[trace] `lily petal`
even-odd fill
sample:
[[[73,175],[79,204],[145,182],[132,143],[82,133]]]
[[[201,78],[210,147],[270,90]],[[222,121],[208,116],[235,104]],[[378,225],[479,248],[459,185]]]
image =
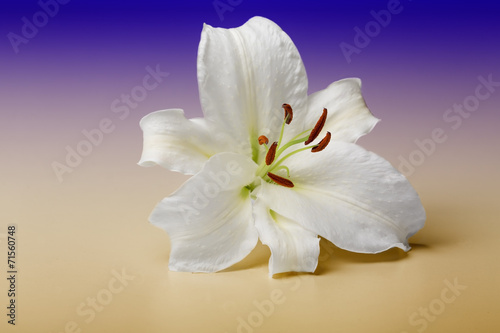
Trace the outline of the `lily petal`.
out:
[[[287,34],[273,22],[262,17],[254,17],[240,27],[231,29],[215,28],[205,24],[202,34],[198,54],[198,77],[200,98],[205,117],[221,125],[229,140],[235,144],[252,151],[252,156],[255,161],[260,161],[264,157],[259,152],[258,137],[265,134],[271,141],[277,141],[280,127],[283,121],[283,111],[281,107],[283,103],[291,104],[295,110],[305,110],[307,101],[307,76],[300,56],[295,46]]]
[[[160,202],[150,216],[150,222],[157,226],[162,228],[169,234],[171,242],[171,248],[169,268],[174,271],[203,272],[215,272],[226,268],[238,262],[250,253],[257,243],[258,235],[253,222],[251,201],[248,190],[243,187],[252,181],[257,167],[255,163],[247,157],[232,153],[221,153],[211,157],[200,172],[188,180],[174,193]]]
[[[291,157],[286,163],[290,170],[290,177],[296,186],[292,189],[263,182],[257,198],[269,203],[270,208],[279,214],[296,221],[305,228],[329,240],[339,247],[351,251],[365,253],[378,253],[393,247],[398,247],[406,251],[410,249],[407,239],[423,227],[425,220],[425,212],[417,194],[407,180],[384,159],[354,144],[336,141],[331,143],[320,153],[312,154],[307,158],[299,154]]]
[[[305,229],[296,222],[273,211],[271,211],[265,201],[258,199],[254,203],[254,211],[255,225],[258,231],[261,242],[269,247],[271,251],[271,257],[269,263],[269,272],[270,276],[280,273],[293,271],[298,272],[314,272],[317,266],[320,250],[319,243],[319,239],[317,235]]]
[[[308,111],[306,115],[305,123],[312,128],[321,114],[323,108],[327,108],[328,112],[328,116],[322,132],[318,137],[323,137],[327,131],[331,132],[333,141],[356,142],[358,138],[370,132],[374,127],[378,123],[379,119],[375,118],[367,107],[361,93],[361,80],[356,78],[349,78],[334,82],[325,89],[317,92],[309,96],[308,101]]]
[[[224,144],[212,133],[218,133],[203,119],[185,119],[183,110],[179,109],[169,109],[151,113],[142,118],[140,124],[143,131],[143,150],[141,158],[138,164],[145,167],[159,165],[173,171],[177,171],[186,174],[194,174],[200,170],[208,159],[217,152],[224,151]]]

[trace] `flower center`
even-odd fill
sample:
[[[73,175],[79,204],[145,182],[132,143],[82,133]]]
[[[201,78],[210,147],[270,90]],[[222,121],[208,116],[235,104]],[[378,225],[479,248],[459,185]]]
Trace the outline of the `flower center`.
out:
[[[323,109],[323,113],[312,130],[310,129],[299,134],[286,143],[282,142],[285,125],[289,125],[293,118],[293,112],[292,107],[288,104],[283,104],[282,106],[285,112],[284,120],[281,129],[279,140],[274,142],[268,147],[269,139],[263,135],[258,138],[258,142],[266,148],[266,158],[259,166],[256,173],[257,176],[268,182],[291,188],[294,187],[294,183],[290,180],[290,171],[288,167],[283,164],[288,158],[300,152],[308,150],[314,153],[322,151],[328,144],[331,138],[330,131],[326,135],[318,144],[311,146],[307,146],[316,139],[321,132],[325,123],[327,116],[327,108]],[[289,148],[302,143],[307,147],[298,148],[282,157],[280,156]],[[285,170],[288,177],[281,177],[275,173],[280,170]]]

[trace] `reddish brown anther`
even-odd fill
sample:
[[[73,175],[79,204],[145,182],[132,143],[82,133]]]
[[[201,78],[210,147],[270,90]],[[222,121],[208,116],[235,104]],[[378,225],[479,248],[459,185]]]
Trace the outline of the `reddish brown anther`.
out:
[[[315,146],[311,149],[311,152],[319,152],[326,148],[326,147],[329,143],[331,138],[331,133],[329,132],[327,132],[326,136]]]
[[[269,165],[274,161],[276,153],[277,146],[277,142],[273,142],[273,143],[269,149],[267,153],[265,161],[266,161],[266,165]]]
[[[281,106],[284,108],[285,114],[284,119],[286,123],[286,124],[290,124],[293,118],[293,112],[292,108],[288,103],[287,105],[286,103]]]
[[[284,186],[284,187],[293,188],[294,186],[293,182],[287,179],[277,175],[270,172],[267,173],[267,174],[270,179],[277,184]]]
[[[267,137],[263,135],[259,136],[258,139],[259,145],[268,144],[269,141]]]
[[[326,121],[327,115],[327,110],[325,107],[321,116],[317,122],[315,126],[311,132],[309,138],[305,141],[305,145],[307,145],[316,139],[322,130],[324,125]]]

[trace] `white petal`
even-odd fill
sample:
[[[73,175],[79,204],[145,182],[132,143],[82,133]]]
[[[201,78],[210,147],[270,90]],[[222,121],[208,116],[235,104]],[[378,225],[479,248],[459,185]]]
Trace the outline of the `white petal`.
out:
[[[257,167],[248,157],[232,153],[221,153],[210,158],[202,170],[187,181],[176,192],[159,203],[150,216],[151,223],[162,228],[170,235],[171,247],[169,269],[176,271],[203,272],[215,272],[226,268],[242,260],[256,246],[258,235],[253,222],[251,201],[248,190],[242,188],[252,181]]]
[[[317,235],[305,229],[296,222],[290,219],[271,211],[269,207],[265,201],[258,199],[254,202],[254,210],[255,225],[259,233],[259,238],[263,244],[268,245],[271,251],[271,257],[269,263],[269,273],[271,276],[275,274],[292,271],[299,272],[314,272],[317,266],[320,249],[319,244],[319,239]]]
[[[407,239],[423,227],[425,220],[425,212],[417,194],[407,180],[384,159],[354,144],[336,141],[329,144],[326,149],[318,153],[303,152],[293,156],[285,164],[290,168],[290,179],[296,184],[293,189],[263,182],[257,197],[269,203],[270,208],[280,214],[296,221],[305,228],[329,240],[340,248],[352,251],[366,253],[377,253],[393,247],[410,250]],[[306,159],[304,154],[309,154]]]
[[[284,115],[281,105],[285,103],[291,104],[295,109],[305,111],[307,100],[307,78],[301,58],[295,46],[287,34],[273,22],[261,17],[254,17],[240,27],[231,29],[215,28],[205,24],[202,34],[198,56],[198,78],[201,103],[206,117],[220,124],[226,131],[230,140],[236,144],[252,146],[254,157],[258,148],[257,139],[259,135],[267,135],[271,141],[277,140]]]
[[[216,131],[203,119],[185,119],[183,110],[179,109],[171,109],[154,112],[149,114],[140,120],[140,125],[143,131],[143,150],[139,165],[144,166],[160,165],[170,170],[181,172],[187,174],[193,174],[199,171],[207,160],[216,153],[222,151],[225,147],[214,133],[218,132]]]
[[[358,138],[370,132],[379,120],[373,116],[367,107],[361,93],[361,80],[354,78],[350,78],[334,82],[325,89],[317,92],[309,96],[308,101],[308,109],[305,122],[312,129],[321,115],[324,107],[328,109],[328,117],[322,132],[319,136],[319,139],[323,138],[327,131],[331,131],[333,141],[356,142]]]

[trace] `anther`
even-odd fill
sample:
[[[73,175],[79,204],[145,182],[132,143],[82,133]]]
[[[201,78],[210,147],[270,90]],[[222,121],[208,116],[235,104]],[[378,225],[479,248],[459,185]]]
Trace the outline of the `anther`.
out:
[[[324,125],[326,121],[327,115],[327,110],[325,107],[321,116],[317,122],[315,126],[311,132],[308,139],[305,141],[305,145],[307,145],[316,139],[322,130]]]
[[[293,113],[292,108],[288,103],[287,105],[286,103],[282,105],[282,108],[284,108],[285,114],[284,119],[286,123],[286,124],[290,124],[293,118]]]
[[[266,165],[270,165],[274,161],[276,153],[277,146],[277,142],[273,142],[273,143],[269,149],[267,153],[265,161],[266,163]]]
[[[319,152],[326,148],[326,147],[330,141],[331,137],[331,133],[329,132],[327,132],[326,136],[315,146],[311,149],[311,152]]]
[[[267,174],[270,179],[277,184],[284,186],[284,187],[293,188],[294,186],[293,182],[287,179],[277,175],[270,172],[267,173]]]
[[[269,141],[267,137],[263,135],[259,136],[258,139],[259,145],[268,144]]]

